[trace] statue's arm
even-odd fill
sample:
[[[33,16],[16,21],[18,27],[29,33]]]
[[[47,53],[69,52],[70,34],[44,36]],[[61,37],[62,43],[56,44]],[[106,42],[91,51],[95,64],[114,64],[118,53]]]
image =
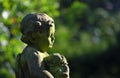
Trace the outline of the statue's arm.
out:
[[[15,72],[16,78],[23,78],[23,73],[21,67],[20,60],[21,62],[20,57],[21,59],[21,54],[18,54],[16,59],[15,66]]]
[[[27,63],[30,75],[31,78],[54,78],[50,72],[44,69],[44,65],[43,65],[41,60],[40,62],[41,58],[41,57],[35,54],[32,54],[32,56],[31,54],[29,58],[27,58]]]

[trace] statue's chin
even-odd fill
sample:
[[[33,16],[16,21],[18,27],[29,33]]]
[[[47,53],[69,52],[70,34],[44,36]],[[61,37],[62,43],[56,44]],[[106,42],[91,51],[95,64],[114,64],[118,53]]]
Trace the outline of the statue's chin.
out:
[[[49,45],[49,48],[52,48],[52,45]]]

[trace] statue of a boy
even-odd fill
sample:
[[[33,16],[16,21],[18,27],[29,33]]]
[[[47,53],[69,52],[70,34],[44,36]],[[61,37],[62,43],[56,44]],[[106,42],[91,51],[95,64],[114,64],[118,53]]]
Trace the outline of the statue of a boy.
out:
[[[16,62],[16,66],[15,70],[16,78],[69,78],[69,69],[66,58],[64,56],[57,53],[58,54],[48,54],[47,51],[50,47],[51,49],[55,39],[54,37],[55,29],[54,20],[46,14],[42,13],[44,14],[29,14],[24,17],[21,23],[20,28],[22,35],[22,36],[21,40],[25,43],[27,44],[27,45],[21,54],[18,54]]]

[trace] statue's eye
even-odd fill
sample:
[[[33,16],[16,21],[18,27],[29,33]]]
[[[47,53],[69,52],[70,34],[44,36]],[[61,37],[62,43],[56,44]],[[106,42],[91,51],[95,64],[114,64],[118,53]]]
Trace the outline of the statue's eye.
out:
[[[50,20],[49,19],[48,24],[50,27],[53,26],[54,23],[55,22]]]
[[[51,21],[51,23],[54,23],[54,21]]]

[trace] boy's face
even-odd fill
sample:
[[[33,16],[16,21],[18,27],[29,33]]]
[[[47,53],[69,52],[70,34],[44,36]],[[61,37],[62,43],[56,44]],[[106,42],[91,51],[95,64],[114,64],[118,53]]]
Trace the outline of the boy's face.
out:
[[[49,48],[52,48],[55,38],[54,39],[55,27],[54,23],[50,23],[52,24],[48,27],[48,34],[47,32],[48,36],[47,35],[48,39],[48,42]]]
[[[44,26],[46,27],[42,30],[45,31],[41,33],[37,32],[36,34],[37,38],[34,40],[36,40],[34,44],[34,45],[38,50],[43,51],[43,52],[49,50],[47,49],[52,48],[55,38],[54,37],[55,30],[55,26],[53,21],[48,22],[51,24],[48,26]]]

